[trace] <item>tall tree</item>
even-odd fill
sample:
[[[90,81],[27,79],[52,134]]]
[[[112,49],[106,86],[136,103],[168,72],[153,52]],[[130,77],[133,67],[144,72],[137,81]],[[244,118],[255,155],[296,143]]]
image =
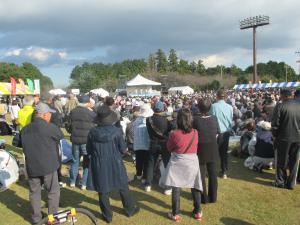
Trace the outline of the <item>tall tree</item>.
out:
[[[156,70],[156,61],[155,56],[154,54],[150,54],[148,58],[148,67],[150,72],[152,72]]]
[[[173,49],[171,49],[169,53],[168,62],[169,70],[172,72],[176,72],[178,68],[178,58],[175,50]]]
[[[198,60],[197,67],[197,73],[201,75],[204,75],[206,72],[205,66],[203,65],[203,61],[202,60]]]
[[[167,63],[167,58],[163,50],[162,49],[158,49],[157,53],[156,54],[157,70],[159,72],[165,72],[167,71],[168,61]]]
[[[190,66],[189,67],[189,62],[186,60],[180,59],[178,68],[178,72],[181,74],[186,74],[191,73]]]

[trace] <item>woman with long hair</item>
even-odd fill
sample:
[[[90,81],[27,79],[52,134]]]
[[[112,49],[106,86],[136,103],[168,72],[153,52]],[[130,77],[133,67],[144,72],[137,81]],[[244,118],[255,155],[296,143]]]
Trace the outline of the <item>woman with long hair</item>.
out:
[[[202,187],[201,176],[197,154],[198,136],[198,131],[192,128],[192,123],[193,119],[190,109],[184,108],[178,112],[177,119],[177,124],[178,128],[171,133],[167,142],[167,148],[171,153],[171,158],[164,173],[163,174],[160,183],[162,185],[168,186],[172,188],[172,212],[167,215],[171,220],[178,221],[180,220],[179,209],[180,211],[180,192],[181,188],[191,188],[194,205],[193,216],[196,220],[202,220],[201,199],[201,195]]]

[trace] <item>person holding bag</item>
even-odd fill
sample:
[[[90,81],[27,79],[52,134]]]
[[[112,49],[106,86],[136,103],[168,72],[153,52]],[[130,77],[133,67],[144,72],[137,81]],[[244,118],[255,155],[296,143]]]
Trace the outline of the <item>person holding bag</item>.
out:
[[[167,148],[171,153],[171,157],[166,169],[162,175],[160,185],[172,187],[172,212],[168,213],[168,217],[176,222],[180,221],[180,217],[179,213],[180,207],[180,188],[191,188],[194,208],[193,213],[193,217],[197,220],[202,220],[201,199],[202,184],[198,158],[197,154],[198,136],[198,131],[192,128],[192,115],[190,110],[185,108],[178,112],[177,121],[178,128],[171,133],[167,142]]]

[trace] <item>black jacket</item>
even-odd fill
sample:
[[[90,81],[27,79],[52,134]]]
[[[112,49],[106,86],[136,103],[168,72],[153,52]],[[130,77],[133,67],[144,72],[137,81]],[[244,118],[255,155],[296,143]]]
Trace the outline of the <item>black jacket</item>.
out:
[[[22,129],[21,134],[21,141],[23,149],[25,156],[26,166],[29,177],[33,177],[44,176],[48,174],[52,173],[58,169],[60,164],[60,160],[58,152],[58,147],[60,140],[64,138],[62,131],[56,126],[41,119],[36,117],[34,121]]]
[[[146,124],[150,139],[152,140],[157,139],[166,139],[168,136],[171,129],[170,125],[167,119],[167,117],[160,113],[156,113],[150,118],[147,118],[146,123]],[[151,119],[153,124],[154,128],[151,126],[150,119]],[[156,132],[155,130],[156,128]]]
[[[96,115],[94,112],[86,108],[81,106],[77,106],[76,108],[72,110],[70,114],[71,124],[71,140],[73,144],[78,144],[76,145],[82,144],[86,144],[87,142],[87,137],[89,132],[92,127],[94,127],[94,122],[93,122]]]
[[[216,162],[218,159],[218,151],[217,136],[220,132],[217,119],[215,116],[203,117],[199,113],[194,116],[193,127],[195,129],[198,131],[198,155],[200,164],[203,164],[209,162]]]
[[[292,142],[296,142],[300,143],[300,104],[293,100],[289,100],[291,101],[284,102],[276,105],[276,106],[273,113],[272,124],[272,129],[274,137],[278,140]]]

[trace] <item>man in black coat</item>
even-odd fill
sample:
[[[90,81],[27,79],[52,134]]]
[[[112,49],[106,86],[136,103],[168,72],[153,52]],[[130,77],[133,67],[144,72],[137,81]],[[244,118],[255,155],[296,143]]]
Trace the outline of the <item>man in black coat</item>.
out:
[[[58,127],[50,123],[51,115],[55,111],[49,108],[49,106],[43,103],[39,103],[36,107],[36,116],[34,121],[22,129],[21,134],[21,141],[25,157],[26,167],[28,175],[29,187],[29,195],[32,211],[32,218],[33,224],[37,224],[42,219],[41,208],[41,185],[44,184],[44,188],[47,190],[48,200],[48,213],[52,214],[57,212],[59,206],[60,190],[57,171],[60,165],[58,147],[60,140],[64,138],[63,134]]]
[[[71,111],[70,115],[71,123],[71,131],[72,153],[73,156],[70,171],[70,187],[75,187],[77,177],[80,163],[81,156],[83,156],[83,174],[81,184],[81,189],[86,190],[86,185],[88,174],[88,158],[86,149],[87,137],[90,130],[94,125],[94,119],[96,115],[91,108],[90,97],[86,95],[81,95],[83,96],[78,96],[79,103],[77,107]]]
[[[280,103],[275,107],[272,120],[272,126],[273,134],[275,138],[274,146],[276,150],[277,158],[276,177],[274,185],[277,187],[284,188],[293,189],[296,184],[297,173],[299,162],[300,136],[300,104],[292,99],[292,94],[290,90],[281,90],[281,95],[282,103]],[[289,169],[289,176],[287,176],[287,169]]]

